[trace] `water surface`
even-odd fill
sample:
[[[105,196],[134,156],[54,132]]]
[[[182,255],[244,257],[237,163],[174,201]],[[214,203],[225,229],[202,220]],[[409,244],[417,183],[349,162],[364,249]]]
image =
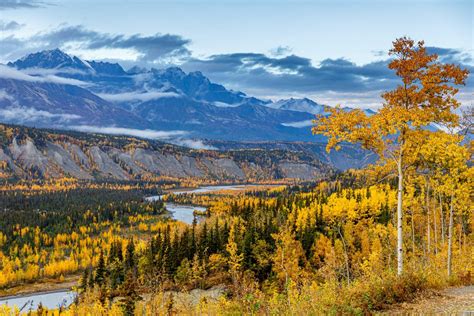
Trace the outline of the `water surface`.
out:
[[[202,211],[206,211],[207,208],[193,205],[182,205],[169,202],[171,203],[165,203],[166,209],[172,213],[172,218],[186,223],[188,224],[192,224],[194,217],[194,210]],[[175,190],[168,193],[172,193],[176,195],[183,194],[200,194],[209,193],[222,190],[242,190],[248,187],[255,187],[259,185],[222,185],[220,186],[205,186],[194,189],[188,190]],[[151,201],[155,201],[162,198],[164,195],[159,195],[155,196],[151,196],[146,198],[146,200]]]
[[[77,294],[75,292],[68,290],[59,290],[61,291],[47,292],[43,292],[13,296],[0,298],[0,306],[5,304],[10,307],[17,306],[22,312],[26,312],[30,310],[36,310],[40,303],[45,307],[49,309],[53,309],[61,307],[66,307],[70,305],[74,300],[74,299]]]

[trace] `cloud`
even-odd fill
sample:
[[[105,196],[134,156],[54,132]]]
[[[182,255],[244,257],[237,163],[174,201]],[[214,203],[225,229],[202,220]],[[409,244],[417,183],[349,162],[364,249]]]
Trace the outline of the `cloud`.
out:
[[[16,30],[22,27],[23,25],[20,24],[15,21],[10,21],[8,22],[0,20],[0,31],[11,31]]]
[[[173,131],[160,131],[147,129],[143,130],[111,126],[107,127],[103,127],[86,125],[78,125],[74,126],[69,126],[66,128],[82,132],[97,133],[116,135],[125,135],[149,139],[166,141],[173,144],[194,149],[202,149],[213,150],[217,149],[212,146],[204,144],[202,140],[187,139],[183,137],[188,134],[188,132],[179,130]]]
[[[380,94],[384,91],[395,88],[399,81],[393,71],[388,68],[389,59],[387,58],[360,65],[344,58],[328,58],[316,63],[307,58],[295,55],[283,56],[269,56],[257,53],[234,53],[213,55],[206,58],[191,58],[181,66],[187,71],[201,71],[212,80],[222,83],[231,88],[264,98],[286,98],[290,96],[298,97],[307,96],[319,100],[323,99],[331,101],[331,105],[348,100],[363,100],[366,104],[348,104],[352,106],[375,107],[375,103],[381,104]],[[441,61],[459,64],[473,72],[472,57],[469,53],[453,49],[431,47],[428,51],[438,53]],[[470,78],[464,91],[473,91],[473,82]]]
[[[169,139],[175,137],[180,137],[187,134],[187,132],[178,130],[176,131],[160,131],[147,129],[143,130],[126,128],[110,126],[111,127],[104,127],[85,125],[77,125],[75,126],[71,126],[68,128],[75,130],[83,132],[99,133],[117,135],[126,135],[143,138],[152,139]]]
[[[186,139],[179,138],[177,139],[172,140],[169,142],[177,145],[194,149],[216,150],[218,149],[214,147],[209,145],[204,144],[204,142],[200,140]]]
[[[73,120],[81,118],[81,116],[72,114],[67,114],[53,113],[46,111],[42,110],[38,110],[34,108],[22,106],[12,106],[6,108],[0,109],[0,119],[5,122],[12,122],[22,124],[28,122],[34,122],[51,119],[58,120],[63,122],[67,122]]]
[[[262,96],[271,95],[276,91],[286,95],[294,93],[304,94],[328,91],[360,92],[364,91],[378,91],[395,86],[395,78],[393,74],[387,67],[388,61],[378,61],[363,65],[358,65],[346,59],[325,59],[317,65],[313,65],[310,59],[294,55],[282,57],[270,57],[263,54],[247,53],[229,54],[214,55],[204,59],[191,59],[182,66],[187,70],[191,71],[200,70],[215,81],[227,84],[233,88]]]
[[[32,0],[1,0],[0,3],[0,10],[12,9],[29,8],[39,8],[44,7],[48,5],[48,3],[42,1]]]
[[[150,35],[137,34],[131,35],[104,33],[89,29],[83,26],[61,25],[54,29],[41,32],[26,38],[19,38],[14,35],[0,37],[0,60],[10,60],[18,58],[28,53],[42,49],[53,49],[57,47],[80,56],[93,56],[96,60],[105,55],[109,61],[118,61],[123,65],[130,67],[134,65],[159,67],[177,64],[186,71],[201,71],[213,81],[223,84],[229,88],[262,98],[310,97],[330,105],[341,103],[351,106],[375,107],[381,103],[380,93],[393,88],[399,83],[392,70],[388,69],[389,60],[386,52],[378,51],[373,52],[378,60],[364,64],[357,64],[346,58],[329,58],[316,62],[308,58],[294,54],[288,46],[276,47],[266,54],[253,52],[218,54],[205,57],[194,57],[189,47],[191,41],[179,35],[158,33]],[[442,62],[457,63],[474,72],[474,61],[471,53],[451,48],[428,47],[429,52],[438,54]],[[150,94],[127,94],[123,95],[103,95],[110,100],[142,100],[163,96]],[[473,93],[474,79],[469,79],[466,88],[461,89],[461,93]],[[146,79],[147,74],[143,78],[137,75],[136,80]],[[365,102],[361,104],[349,103],[353,101]],[[48,80],[60,80],[53,77]],[[226,104],[216,104],[222,106]]]
[[[180,95],[176,93],[172,92],[148,91],[150,92],[142,92],[144,93],[136,92],[130,92],[115,94],[96,94],[103,99],[108,101],[115,102],[138,101],[142,101],[144,102],[157,99],[163,98],[167,98],[180,97]]]
[[[29,52],[37,51],[39,47],[42,49],[49,49],[60,48],[68,51],[72,50],[86,54],[91,51],[104,50],[113,50],[120,53],[124,56],[134,56],[140,63],[159,64],[164,64],[177,61],[191,56],[191,51],[186,47],[190,44],[190,40],[186,39],[181,36],[172,34],[162,34],[158,33],[151,35],[134,34],[130,35],[103,33],[88,29],[80,25],[74,26],[62,25],[57,28],[50,31],[40,32],[27,38],[20,38],[13,36],[5,37],[0,40],[0,45],[8,48],[2,49],[4,57],[18,58]]]
[[[452,63],[459,64],[457,63],[473,64],[474,60],[472,55],[466,52],[462,51],[458,49],[449,48],[433,47],[428,46],[426,48],[429,53],[438,55],[440,60],[446,63]]]
[[[7,91],[4,89],[0,89],[0,100],[7,100],[12,101],[14,100],[13,96],[9,95]]]
[[[313,125],[312,120],[306,120],[304,121],[294,122],[282,123],[281,125],[288,127],[301,128],[308,127]]]
[[[87,86],[91,84],[79,80],[70,78],[66,78],[50,74],[43,76],[33,76],[26,73],[10,67],[2,65],[0,65],[0,78],[7,79],[19,80],[31,82],[48,83],[52,83],[70,85],[83,86]]]
[[[270,54],[274,56],[282,56],[290,54],[292,51],[292,49],[288,46],[279,46],[275,48],[270,50]]]

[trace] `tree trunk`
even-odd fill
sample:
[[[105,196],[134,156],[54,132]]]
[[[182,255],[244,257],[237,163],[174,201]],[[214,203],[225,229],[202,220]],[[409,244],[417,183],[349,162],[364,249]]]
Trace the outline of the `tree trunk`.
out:
[[[447,265],[447,269],[448,277],[450,277],[452,273],[452,248],[453,228],[453,195],[451,194],[450,208],[449,217],[448,238],[448,252]]]
[[[338,228],[338,232],[341,238],[343,245],[345,256],[346,277],[348,287],[350,284],[350,275],[349,264],[349,260],[347,248],[344,236],[343,235],[341,232],[341,228],[339,226]]]
[[[411,214],[411,229],[412,235],[411,233],[412,241],[412,256],[415,257],[415,236],[414,219],[414,212],[412,209]]]
[[[403,187],[403,170],[402,166],[403,156],[403,140],[400,145],[399,155],[398,162],[398,184],[397,207],[397,274],[400,276],[403,272],[403,216],[402,209]]]
[[[460,255],[462,255],[462,241],[463,225],[462,216],[460,215],[458,215],[459,231],[459,239],[458,237],[459,249]]]
[[[438,252],[438,235],[437,224],[437,220],[436,205],[434,205],[433,211],[433,215],[434,233],[434,251],[436,255]],[[433,201],[436,202],[436,200]]]
[[[431,233],[430,220],[431,222],[430,216],[429,197],[429,189],[430,191],[429,182],[427,185],[426,199],[427,215],[427,251],[429,256],[431,253]]]
[[[442,199],[441,192],[439,195],[440,209],[441,227],[441,236],[442,248],[444,248],[445,238],[445,220],[443,210]]]

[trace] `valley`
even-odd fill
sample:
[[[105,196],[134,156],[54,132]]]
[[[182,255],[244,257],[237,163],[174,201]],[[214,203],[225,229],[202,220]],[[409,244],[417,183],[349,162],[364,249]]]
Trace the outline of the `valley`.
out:
[[[429,46],[405,36],[395,39],[387,50],[354,53],[359,59],[351,61],[340,52],[353,51],[363,43],[362,33],[378,44],[387,42],[374,33],[359,30],[348,42],[339,42],[339,24],[330,31],[328,23],[313,25],[334,42],[330,57],[322,57],[327,45],[307,38],[296,47],[281,46],[287,30],[295,43],[313,29],[303,15],[312,14],[313,10],[254,29],[253,24],[273,16],[274,5],[253,21],[251,10],[225,12],[195,41],[172,33],[136,33],[143,19],[132,12],[147,7],[152,18],[142,30],[149,32],[163,20],[192,31],[207,23],[203,18],[193,22],[176,4],[148,1],[130,4],[122,21],[112,12],[121,6],[96,2],[76,7],[78,13],[107,21],[101,32],[65,22],[53,29],[50,23],[0,22],[0,43],[7,53],[0,52],[0,178],[0,316],[27,316],[250,315],[360,315],[437,312],[460,313],[470,308],[474,281],[474,221],[473,108],[466,105],[473,85],[469,77],[473,59],[460,49]],[[79,5],[77,0],[59,2],[20,0],[0,2],[0,10],[36,10],[55,17],[67,12],[61,7]],[[213,32],[231,22],[250,29],[241,37],[237,27],[227,28],[226,39]],[[248,40],[268,28],[271,36],[259,38],[235,51],[234,42]],[[212,4],[212,10],[198,4],[193,10],[220,11],[221,4]],[[315,55],[311,58],[297,55],[306,49]],[[346,14],[330,22],[346,23]],[[178,11],[176,22],[167,19]],[[402,16],[412,19],[404,7]],[[356,7],[347,6],[352,17]],[[356,26],[346,24],[346,33]],[[294,33],[300,22],[305,27]],[[125,26],[126,32],[114,33]]]

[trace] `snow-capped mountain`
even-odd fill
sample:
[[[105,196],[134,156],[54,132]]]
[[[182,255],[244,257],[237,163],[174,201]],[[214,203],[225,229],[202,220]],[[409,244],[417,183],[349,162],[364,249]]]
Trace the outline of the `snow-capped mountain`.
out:
[[[310,113],[315,115],[324,114],[325,112],[326,106],[317,103],[307,98],[298,99],[296,98],[292,98],[288,99],[282,99],[275,102],[266,104],[266,106],[271,108],[285,110],[289,110],[293,111]]]
[[[80,70],[88,72],[93,70],[91,66],[86,62],[75,56],[70,56],[59,49],[43,51],[27,55],[17,61],[8,63],[7,65],[21,70],[34,68],[35,69],[67,69]]]
[[[309,141],[316,140],[309,129],[315,114],[325,114],[326,107],[307,98],[282,100],[271,102],[248,96],[244,92],[230,90],[222,85],[212,82],[200,71],[187,73],[177,66],[164,69],[148,69],[135,67],[125,71],[119,64],[101,61],[87,61],[67,54],[58,49],[54,49],[31,54],[8,64],[6,74],[0,74],[0,121],[30,125],[48,127],[60,125],[65,127],[83,125],[106,126],[186,132],[190,137],[227,140],[266,140]],[[22,111],[31,115],[14,116]]]

